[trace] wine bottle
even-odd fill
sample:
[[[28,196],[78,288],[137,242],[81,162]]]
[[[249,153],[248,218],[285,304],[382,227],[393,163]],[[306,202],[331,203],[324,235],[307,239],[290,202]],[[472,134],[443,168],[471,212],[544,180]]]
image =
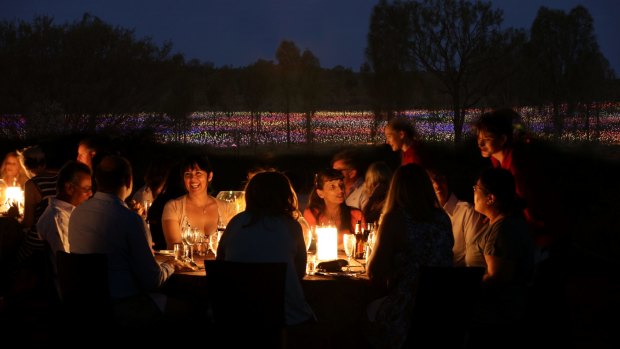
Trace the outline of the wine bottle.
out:
[[[355,257],[357,259],[363,259],[364,257],[365,250],[364,241],[364,234],[361,225],[361,220],[358,220],[355,227],[356,246]]]

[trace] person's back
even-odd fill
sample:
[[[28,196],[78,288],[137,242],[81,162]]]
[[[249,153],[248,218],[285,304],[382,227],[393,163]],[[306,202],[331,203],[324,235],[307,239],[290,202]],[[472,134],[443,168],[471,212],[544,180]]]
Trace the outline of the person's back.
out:
[[[300,281],[305,274],[306,250],[301,226],[293,217],[297,212],[297,203],[296,196],[287,178],[279,172],[264,172],[258,174],[251,179],[246,188],[246,197],[247,203],[246,210],[232,218],[220,240],[217,256],[218,260],[255,263],[282,262],[287,263],[285,294],[285,311],[286,323],[290,325],[299,324],[315,316],[305,301]]]
[[[422,167],[415,164],[408,164],[398,168],[395,173],[386,202],[385,213],[380,224],[376,242],[368,266],[368,275],[373,282],[388,289],[388,295],[372,302],[367,309],[368,316],[378,334],[370,340],[382,342],[382,347],[399,348],[405,340],[409,331],[410,319],[409,313],[413,305],[413,299],[421,266],[452,266],[452,252],[453,238],[450,220],[446,213],[440,208],[430,180]]]
[[[33,175],[25,184],[24,197],[24,216],[22,222],[25,228],[29,228],[36,229],[35,225],[48,204],[48,199],[56,195],[56,189],[57,173],[46,168],[45,154],[39,146],[34,146],[26,148],[19,153],[20,159],[23,163],[24,167]]]
[[[303,275],[299,276],[295,268],[297,255],[306,253],[300,226],[293,218],[281,217],[266,217],[262,218],[252,226],[247,226],[251,219],[251,215],[243,211],[229,222],[225,233],[222,237],[218,250],[218,258],[229,261],[258,263],[279,262],[287,263],[286,290],[286,296],[287,300],[285,308],[287,323],[292,324],[303,322],[313,315],[305,301],[299,280]],[[297,254],[291,254],[294,250]]]
[[[79,206],[73,211],[69,223],[69,241],[72,253],[105,253],[108,258],[110,295],[112,299],[120,299],[137,295],[156,290],[174,271],[173,266],[163,263],[159,265],[153,256],[144,222],[140,216],[129,209],[122,199],[127,197],[131,192],[131,172],[129,163],[123,158],[116,156],[109,156],[104,158],[95,171],[95,177],[98,184],[99,190],[91,199]]]

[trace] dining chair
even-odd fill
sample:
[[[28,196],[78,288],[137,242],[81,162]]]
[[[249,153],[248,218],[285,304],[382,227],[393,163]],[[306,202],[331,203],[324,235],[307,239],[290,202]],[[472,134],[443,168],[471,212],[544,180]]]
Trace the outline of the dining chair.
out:
[[[213,260],[205,260],[208,296],[212,318],[209,337],[219,345],[226,345],[230,347],[241,347],[247,345],[274,348],[283,347],[285,339],[284,329],[285,323],[284,303],[285,293],[286,263],[248,263]]]
[[[467,345],[467,341],[474,309],[479,299],[481,282],[485,269],[481,267],[421,267],[419,283],[414,296],[415,301],[413,306],[411,326],[405,348],[427,348],[434,347],[463,348]]]
[[[108,273],[107,256],[103,254],[80,254],[60,251],[56,253],[58,285],[63,308],[71,329],[84,336],[93,335],[95,331],[113,323],[113,318],[108,285]]]

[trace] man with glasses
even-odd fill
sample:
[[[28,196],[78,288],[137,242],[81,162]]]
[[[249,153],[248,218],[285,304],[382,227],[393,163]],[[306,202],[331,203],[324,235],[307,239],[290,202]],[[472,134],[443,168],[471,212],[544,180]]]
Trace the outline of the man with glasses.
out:
[[[92,185],[91,172],[89,168],[86,164],[76,161],[69,161],[62,168],[58,174],[58,179],[56,185],[57,195],[51,198],[49,204],[36,224],[38,233],[43,240],[47,241],[50,248],[50,255],[53,265],[55,265],[57,251],[69,252],[68,229],[69,219],[75,207],[87,200],[92,194]]]
[[[359,169],[359,165],[356,157],[351,150],[346,150],[336,154],[332,160],[332,168],[341,172],[342,174],[345,187],[345,198],[346,205],[360,210],[364,206],[368,199],[363,190],[364,178],[364,174]]]
[[[37,229],[42,239],[46,240],[50,246],[54,255],[58,251],[69,252],[68,233],[68,226],[69,218],[74,208],[89,198],[92,193],[92,185],[91,172],[87,165],[76,161],[70,161],[62,167],[58,175],[58,180],[56,186],[57,196],[50,198],[50,203],[37,223]]]

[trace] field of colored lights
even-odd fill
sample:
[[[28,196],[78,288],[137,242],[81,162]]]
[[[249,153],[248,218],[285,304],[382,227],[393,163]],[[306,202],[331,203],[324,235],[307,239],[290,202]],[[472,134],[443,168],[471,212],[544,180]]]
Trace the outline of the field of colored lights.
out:
[[[155,139],[160,143],[181,142],[209,145],[215,147],[240,147],[252,145],[273,145],[287,143],[287,130],[286,115],[281,113],[261,113],[259,128],[256,122],[252,123],[249,112],[226,113],[218,112],[196,112],[190,116],[189,128],[179,129],[172,126],[167,118],[155,117],[146,113],[132,116],[122,123],[122,129],[127,130],[141,129],[147,126],[153,130]],[[312,119],[310,127],[314,144],[364,144],[384,142],[382,130],[386,121],[380,121],[376,127],[377,135],[372,138],[373,116],[371,112],[340,112],[318,111]],[[620,144],[620,103],[606,103],[600,110],[597,118],[592,111],[589,119],[582,115],[564,119],[564,132],[559,140],[563,142],[595,141],[605,144]],[[450,142],[454,139],[451,111],[412,110],[403,113],[414,122],[420,135],[427,141]],[[521,128],[534,137],[546,138],[552,136],[551,108],[539,108],[524,107],[516,109],[522,117]],[[8,138],[25,138],[25,121],[19,116],[0,116],[4,136]],[[290,141],[294,144],[306,143],[306,124],[305,115],[293,113],[290,117]],[[470,110],[466,117],[463,134],[466,137],[472,134],[471,124],[480,114],[482,110]],[[111,125],[119,126],[118,118],[111,116],[98,118],[99,130],[103,132]],[[67,133],[66,128],[64,131],[58,130],[58,134]]]

